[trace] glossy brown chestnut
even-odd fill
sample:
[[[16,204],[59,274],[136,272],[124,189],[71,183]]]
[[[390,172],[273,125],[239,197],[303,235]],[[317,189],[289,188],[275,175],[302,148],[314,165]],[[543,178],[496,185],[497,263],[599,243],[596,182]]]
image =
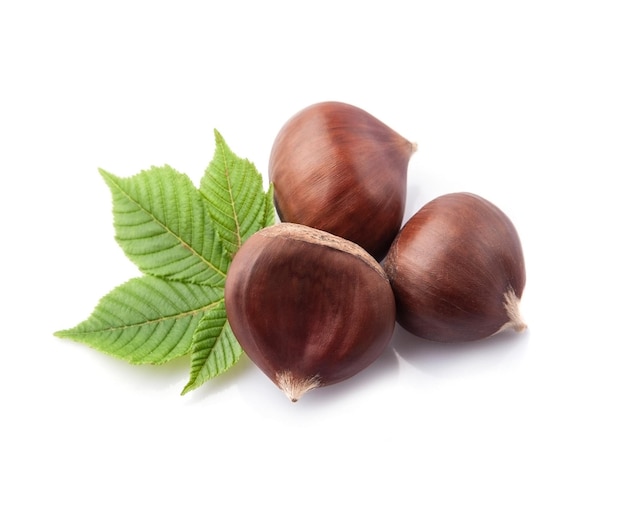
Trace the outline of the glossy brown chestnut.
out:
[[[486,338],[508,327],[520,331],[526,327],[519,313],[519,304],[525,284],[525,265],[520,239],[510,219],[492,203],[476,195],[467,193],[453,193],[438,197],[421,208],[404,226],[394,242],[383,265],[390,279],[397,303],[397,321],[406,329],[421,338],[438,341],[468,341]]]
[[[283,223],[262,229],[246,240],[234,257],[227,276],[225,288],[225,302],[228,319],[234,334],[248,357],[294,402],[310,389],[336,383],[351,377],[375,361],[389,343],[395,324],[395,301],[389,282],[381,266],[359,246],[331,234],[301,225]]]
[[[271,150],[268,173],[273,184],[276,209],[281,220],[306,225],[329,232],[357,243],[379,261],[383,258],[401,226],[405,209],[408,161],[417,147],[364,110],[341,102],[323,102],[305,108],[289,119],[279,132]]]

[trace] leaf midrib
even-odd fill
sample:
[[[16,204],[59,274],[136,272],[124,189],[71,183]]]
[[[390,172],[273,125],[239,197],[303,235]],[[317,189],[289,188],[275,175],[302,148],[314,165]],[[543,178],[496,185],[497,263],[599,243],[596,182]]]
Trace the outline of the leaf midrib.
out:
[[[127,324],[114,327],[82,331],[81,334],[90,333],[96,333],[113,332],[132,328],[141,327],[170,320],[174,320],[206,312],[220,305],[224,301],[224,297],[220,299],[198,308],[170,315],[165,315],[158,318],[147,320],[140,322]],[[64,332],[60,332],[61,335]]]
[[[230,205],[232,212],[232,217],[234,221],[236,230],[235,233],[237,241],[237,247],[241,247],[242,242],[241,235],[241,226],[240,226],[234,199],[232,191],[233,188],[231,178],[231,171],[228,162],[226,152],[224,146],[224,142],[218,144],[224,163],[224,167],[225,175],[228,186],[228,190]]]

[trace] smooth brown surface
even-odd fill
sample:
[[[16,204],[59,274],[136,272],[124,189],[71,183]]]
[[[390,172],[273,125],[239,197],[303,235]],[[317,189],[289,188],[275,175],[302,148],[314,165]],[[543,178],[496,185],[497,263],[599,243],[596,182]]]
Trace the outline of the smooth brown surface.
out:
[[[428,203],[407,222],[394,242],[383,265],[390,279],[396,297],[398,321],[404,328],[422,338],[439,341],[465,341],[485,338],[495,333],[510,320],[506,307],[505,293],[512,289],[517,297],[521,298],[525,283],[525,269],[521,244],[515,228],[507,216],[493,204],[482,198],[468,193],[454,193],[439,197]]]
[[[372,363],[388,345],[395,325],[395,303],[392,290],[385,274],[374,259],[359,247],[344,240],[328,241],[332,236],[304,226],[279,224],[257,232],[246,241],[235,256],[228,273],[225,290],[225,301],[228,318],[234,333],[249,358],[276,384],[279,375],[288,371],[295,379],[306,381],[316,378],[320,386],[336,383],[352,376]],[[299,236],[289,234],[295,229],[305,234]]]
[[[339,102],[326,102],[313,105],[299,112],[287,121],[276,137],[269,160],[269,179],[273,182],[276,207],[281,220],[306,225],[332,233],[357,243],[379,260],[383,258],[401,226],[405,209],[408,160],[415,148],[412,144],[373,116],[359,108]]]

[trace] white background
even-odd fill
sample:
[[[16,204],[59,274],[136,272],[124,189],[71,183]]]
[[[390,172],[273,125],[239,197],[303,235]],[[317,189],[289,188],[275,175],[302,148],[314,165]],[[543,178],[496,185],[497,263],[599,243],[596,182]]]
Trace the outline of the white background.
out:
[[[0,114],[2,318],[0,364],[0,509],[429,509],[626,509],[626,457],[624,293],[624,239],[623,176],[626,166],[626,19],[619,1],[489,1],[265,2],[50,2],[6,1],[0,7]],[[528,278],[522,309],[530,330],[465,345],[420,344],[398,328],[390,348],[376,364],[344,384],[313,391],[294,406],[248,361],[185,397],[178,395],[187,381],[188,359],[159,367],[135,367],[51,334],[85,320],[103,293],[138,273],[114,241],[110,195],[96,168],[126,176],[166,162],[198,182],[214,151],[212,128],[218,128],[236,154],[251,159],[264,174],[274,136],[289,116],[312,103],[330,98],[363,107],[420,146],[410,163],[407,217],[438,194],[465,190],[480,194],[502,208],[517,226],[525,250]]]

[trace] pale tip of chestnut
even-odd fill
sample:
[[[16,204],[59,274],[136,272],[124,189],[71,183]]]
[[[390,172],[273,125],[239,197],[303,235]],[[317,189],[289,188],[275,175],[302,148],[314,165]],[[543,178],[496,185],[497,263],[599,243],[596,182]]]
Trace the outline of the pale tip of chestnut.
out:
[[[417,152],[418,148],[418,143],[416,142],[411,142],[411,152],[412,154]]]
[[[305,393],[320,386],[320,378],[316,376],[314,377],[304,379],[295,377],[290,371],[285,371],[276,375],[276,383],[277,385],[293,403],[297,402]]]
[[[502,326],[496,333],[509,329],[512,329],[516,332],[520,333],[527,329],[527,325],[523,319],[520,310],[520,298],[515,293],[513,289],[508,289],[504,295],[504,300],[503,304],[510,320]]]

